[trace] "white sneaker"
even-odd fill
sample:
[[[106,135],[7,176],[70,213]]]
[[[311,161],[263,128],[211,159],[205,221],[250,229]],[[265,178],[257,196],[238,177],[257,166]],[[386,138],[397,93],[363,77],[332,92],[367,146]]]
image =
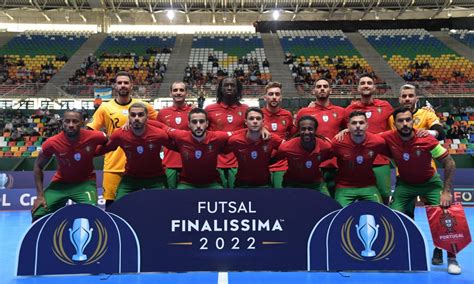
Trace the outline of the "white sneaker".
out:
[[[448,268],[447,270],[449,274],[457,275],[461,274],[461,268],[458,263],[456,259],[457,258],[448,258]]]

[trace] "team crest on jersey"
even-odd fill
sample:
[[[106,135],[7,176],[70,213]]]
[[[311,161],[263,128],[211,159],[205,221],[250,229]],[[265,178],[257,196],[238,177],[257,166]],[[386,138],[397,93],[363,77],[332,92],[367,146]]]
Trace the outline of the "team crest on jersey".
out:
[[[196,150],[195,153],[195,157],[196,159],[200,159],[202,155],[202,151],[198,150]]]
[[[138,154],[142,154],[144,152],[144,148],[141,146],[137,146],[136,150]]]
[[[258,156],[257,151],[252,151],[251,154],[251,158],[255,160],[255,158],[256,160]]]
[[[181,117],[175,117],[175,123],[179,125],[182,121]]]
[[[317,158],[318,161],[321,161],[321,155],[318,155]]]
[[[238,115],[241,116],[242,116],[243,113],[240,111],[238,111]]]
[[[274,131],[276,131],[278,126],[277,123],[271,123],[271,129]]]
[[[368,154],[371,159],[374,155],[374,152],[371,150],[370,151],[369,149]]]
[[[81,154],[80,153],[76,153],[75,155],[74,153],[74,158],[76,161],[80,161],[81,159]]]
[[[228,123],[232,123],[233,121],[233,116],[229,114],[228,116],[227,114],[227,119]]]
[[[263,147],[262,147],[264,152],[267,152],[268,148],[268,146],[267,145],[263,145]]]
[[[358,164],[362,164],[364,161],[364,159],[362,155],[360,155],[356,157],[356,161]]]
[[[337,113],[335,112],[333,112],[333,117],[336,118],[337,118]]]
[[[212,151],[213,147],[212,144],[209,144],[208,146],[208,150],[211,151]]]
[[[126,116],[128,116],[128,111],[129,110],[125,109],[123,111],[122,109],[122,114]]]
[[[414,118],[414,124],[417,125],[420,123],[420,119],[417,117],[418,118]]]
[[[382,113],[382,108],[380,107],[377,108],[378,113]]]
[[[285,127],[286,123],[286,120],[282,120],[281,122],[283,126],[284,125]]]
[[[86,146],[85,148],[86,152],[89,152],[87,153],[91,152],[91,147],[90,146]]]
[[[308,161],[307,160],[305,164],[306,168],[310,169],[311,167],[312,169],[312,162],[313,161],[309,160]]]
[[[411,158],[410,157],[409,153],[403,153],[403,158],[406,162],[407,161]]]
[[[148,144],[148,147],[151,151],[154,147],[154,144],[150,144],[152,143]]]
[[[367,118],[370,118],[372,114],[372,113],[373,112],[369,111],[365,113]]]
[[[328,122],[329,118],[329,116],[325,115],[323,115],[322,118],[324,122]]]

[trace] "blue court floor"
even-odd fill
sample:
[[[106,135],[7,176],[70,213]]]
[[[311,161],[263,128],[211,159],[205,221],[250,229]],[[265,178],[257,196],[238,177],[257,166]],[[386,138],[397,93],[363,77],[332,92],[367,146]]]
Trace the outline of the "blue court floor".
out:
[[[16,212],[0,212],[0,284],[7,283],[22,283],[26,284],[37,283],[71,283],[76,284],[115,283],[125,283],[129,284],[152,283],[169,284],[191,283],[195,284],[202,283],[234,284],[241,283],[269,284],[292,283],[359,283],[370,284],[374,283],[423,284],[444,284],[448,283],[465,284],[474,284],[474,245],[470,245],[457,256],[462,268],[463,273],[457,277],[446,273],[446,264],[440,266],[432,266],[430,272],[408,273],[364,273],[346,272],[334,273],[312,272],[232,272],[228,273],[222,272],[164,273],[132,275],[102,275],[68,276],[20,277],[15,276],[17,252],[22,237],[30,225],[30,214],[26,210]],[[423,208],[417,208],[416,215],[416,222],[424,232],[431,250],[433,245],[425,213]],[[474,208],[465,208],[471,231],[474,232]],[[444,257],[446,263],[446,255]]]

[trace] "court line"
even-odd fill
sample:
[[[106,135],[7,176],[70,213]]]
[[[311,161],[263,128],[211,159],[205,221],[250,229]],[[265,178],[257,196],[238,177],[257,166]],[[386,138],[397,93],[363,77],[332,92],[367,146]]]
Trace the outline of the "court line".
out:
[[[218,275],[218,279],[217,284],[228,284],[228,272],[219,272]]]

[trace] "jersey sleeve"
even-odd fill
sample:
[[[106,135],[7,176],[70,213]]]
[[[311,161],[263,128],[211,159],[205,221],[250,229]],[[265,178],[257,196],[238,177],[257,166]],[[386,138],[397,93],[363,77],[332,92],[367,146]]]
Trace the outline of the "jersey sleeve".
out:
[[[123,131],[121,129],[117,129],[110,137],[108,141],[105,145],[100,145],[96,148],[95,155],[96,156],[100,156],[112,151],[116,150],[119,146],[120,145],[121,135],[123,135]]]
[[[153,120],[156,120],[158,115],[158,112],[152,107],[153,106],[147,103],[145,103],[147,107],[148,115],[149,118]]]
[[[390,115],[388,119],[388,126],[390,130],[394,130],[396,129],[394,120],[392,115]]]
[[[87,124],[87,128],[88,127],[95,130],[101,130],[105,125],[105,112],[106,112],[104,104],[102,104],[95,112],[93,116],[91,121]]]
[[[441,159],[445,157],[449,154],[447,149],[442,146],[442,145],[438,143],[437,145],[433,147],[430,151],[431,154],[434,159]]]
[[[42,146],[40,154],[42,157],[47,159],[51,158],[54,154],[53,150],[53,146],[51,142],[52,141],[46,141]]]
[[[438,117],[435,113],[431,112],[427,112],[426,119],[426,123],[427,121],[428,128],[430,128],[434,125],[441,125],[440,121]]]

